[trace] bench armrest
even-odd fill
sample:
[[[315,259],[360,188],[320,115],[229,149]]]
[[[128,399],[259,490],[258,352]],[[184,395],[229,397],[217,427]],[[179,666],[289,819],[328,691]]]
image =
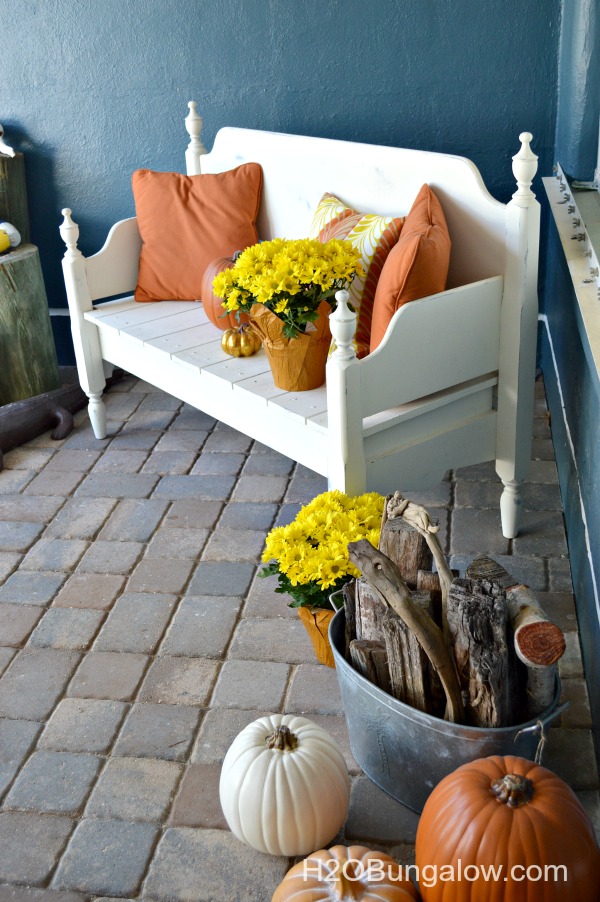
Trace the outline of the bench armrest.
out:
[[[92,301],[134,291],[137,283],[139,259],[141,248],[141,239],[136,218],[129,218],[116,223],[111,229],[101,250],[85,260],[85,264],[90,297]]]

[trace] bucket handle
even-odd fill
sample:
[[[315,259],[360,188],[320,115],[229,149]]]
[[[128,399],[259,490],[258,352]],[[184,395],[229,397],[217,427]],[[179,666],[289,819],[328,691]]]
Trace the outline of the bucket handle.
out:
[[[329,600],[332,608],[336,612],[341,609],[344,605],[343,594],[343,589],[338,589],[333,593],[329,595]]]
[[[568,700],[544,716],[537,719],[535,723],[530,726],[523,728],[516,733],[513,740],[516,744],[521,735],[540,733],[540,737],[536,751],[535,758],[535,763],[541,766],[544,748],[547,740],[545,726],[553,720],[570,706]]]

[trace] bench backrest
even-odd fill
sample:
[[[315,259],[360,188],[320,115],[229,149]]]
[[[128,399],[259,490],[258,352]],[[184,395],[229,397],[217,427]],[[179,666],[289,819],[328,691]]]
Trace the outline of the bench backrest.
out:
[[[263,166],[264,185],[259,222],[259,236],[264,239],[275,237],[295,238],[307,236],[313,213],[322,195],[328,191],[359,211],[399,216],[406,214],[423,183],[428,183],[442,202],[452,241],[452,251],[448,287],[453,287],[503,273],[506,265],[506,207],[488,194],[477,168],[467,159],[451,155],[326,139],[235,128],[224,128],[217,133],[212,152],[201,157],[202,172],[220,172],[250,161],[258,162]]]

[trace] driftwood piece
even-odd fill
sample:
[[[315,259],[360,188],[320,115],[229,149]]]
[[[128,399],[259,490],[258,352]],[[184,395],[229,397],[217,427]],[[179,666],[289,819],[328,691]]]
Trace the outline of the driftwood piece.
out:
[[[492,579],[500,582],[506,590],[507,602],[515,639],[515,649],[520,659],[528,666],[546,666],[556,663],[564,653],[566,645],[564,635],[558,626],[549,621],[535,595],[529,587],[519,584],[501,565],[489,558],[482,556],[474,560],[467,568],[467,576],[478,579]]]
[[[433,558],[426,541],[415,528],[400,518],[388,519],[388,506],[386,502],[383,512],[379,546],[380,551],[393,561],[410,589],[417,589],[418,572],[430,571]],[[382,623],[389,609],[388,605],[365,578],[358,578],[356,596],[357,638],[384,642]],[[388,496],[388,501],[394,496]]]
[[[502,727],[510,725],[516,720],[514,698],[519,696],[513,690],[507,640],[507,628],[508,616],[504,590],[497,582],[467,579],[455,579],[449,591],[447,603],[448,626],[454,647],[454,654],[464,703],[467,722],[478,727]]]
[[[378,591],[362,576],[356,581],[357,637],[363,641],[353,646],[353,663],[356,669],[378,685],[383,685],[374,675],[375,668],[369,657],[373,649],[376,655],[383,649],[387,690],[393,696],[419,710],[438,714],[443,712],[444,693],[441,684],[415,635],[389,606]],[[384,505],[379,548],[397,567],[410,588],[415,590],[419,573],[428,572],[420,568],[431,568],[433,558],[426,541],[413,527],[400,518],[387,519],[387,505]],[[416,604],[433,616],[431,597],[418,594],[411,596]],[[436,687],[438,691],[431,697],[430,686]]]
[[[548,620],[537,599],[529,587],[521,585],[499,564],[485,555],[475,559],[467,569],[467,575],[476,578],[498,580],[506,590],[507,604],[514,637],[514,647],[518,658],[527,668],[526,704],[524,713],[527,718],[533,718],[548,708],[554,697],[556,685],[556,663],[565,651],[566,644],[562,630]]]
[[[349,655],[350,643],[356,639],[356,580],[350,582],[345,584],[342,590],[344,602],[345,620],[345,658],[349,661]]]
[[[515,585],[519,582],[499,564],[497,562],[485,555],[480,555],[471,562],[466,569],[466,576],[471,579],[486,580],[493,581],[500,584],[503,589],[507,590]]]
[[[417,574],[417,590],[430,593],[432,602],[432,616],[439,626],[442,622],[442,588],[438,572],[419,570]],[[460,574],[460,570],[451,570],[453,578],[457,578]]]
[[[396,564],[410,589],[417,589],[417,577],[419,570],[430,571],[432,566],[433,557],[425,539],[416,529],[400,517],[388,518],[380,534],[379,549]]]
[[[386,602],[364,577],[356,579],[356,637],[363,640],[383,642],[382,622],[389,608]]]
[[[429,615],[421,611],[412,604],[410,591],[396,565],[384,554],[376,549],[366,539],[349,544],[348,549],[350,558],[371,584],[404,621],[409,629],[413,630],[440,678],[445,692],[447,704],[446,716],[449,720],[460,723],[463,719],[463,707],[455,667],[440,630]]]
[[[441,605],[441,588],[439,576],[438,572],[433,572],[429,570],[419,570],[417,574],[417,590],[421,592],[430,592],[434,607]]]
[[[446,614],[446,601],[453,577],[436,534],[440,528],[430,520],[429,514],[425,508],[403,497],[401,493],[397,491],[386,499],[387,518],[401,518],[419,532],[426,541],[435,562],[439,576],[442,595],[441,606],[441,614],[443,637],[450,651],[450,643]]]
[[[520,659],[528,666],[548,666],[556,663],[564,653],[566,646],[564,635],[560,628],[548,620],[533,592],[528,586],[518,585],[507,590],[507,601],[515,638],[515,648]]]
[[[386,646],[381,642],[366,640],[353,640],[350,644],[350,660],[353,667],[367,679],[387,693],[391,694],[390,677],[388,667]]]
[[[412,707],[435,716],[442,716],[444,712],[445,698],[444,691],[440,680],[428,657],[414,634],[397,614],[390,609],[382,624],[384,633],[391,695]],[[432,605],[431,596],[426,592],[416,592],[411,595],[411,603],[428,614],[432,615]]]
[[[543,667],[533,667],[527,668],[527,676],[523,720],[529,720],[538,717],[550,707],[555,697],[557,689],[557,664]]]

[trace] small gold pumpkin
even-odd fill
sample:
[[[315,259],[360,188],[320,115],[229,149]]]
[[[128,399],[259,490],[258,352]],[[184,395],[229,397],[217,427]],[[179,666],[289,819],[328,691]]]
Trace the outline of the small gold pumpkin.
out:
[[[256,353],[261,347],[262,343],[258,334],[252,330],[248,324],[243,323],[240,327],[227,329],[223,334],[221,341],[221,347],[227,354],[236,357],[249,357]]]

